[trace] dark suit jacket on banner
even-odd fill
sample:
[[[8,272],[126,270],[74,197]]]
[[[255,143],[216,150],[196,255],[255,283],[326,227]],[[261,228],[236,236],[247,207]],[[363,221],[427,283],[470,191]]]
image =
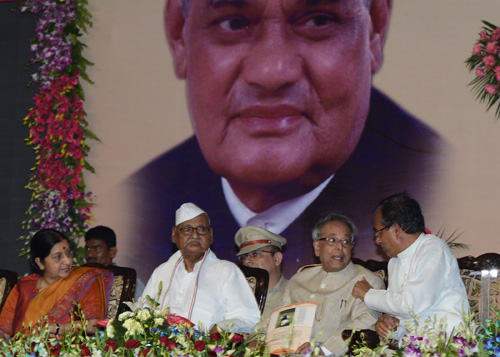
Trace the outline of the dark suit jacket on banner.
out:
[[[350,217],[359,229],[355,243],[354,256],[364,259],[377,258],[377,250],[373,236],[373,212],[378,202],[387,196],[399,192],[406,191],[420,202],[425,212],[437,189],[437,181],[445,145],[437,134],[427,126],[407,113],[379,91],[373,88],[370,106],[370,112],[358,146],[349,159],[336,173],[332,180],[312,204],[289,226],[281,234],[288,239],[285,252],[284,267],[285,275],[290,276],[302,265],[316,262],[313,251],[311,234],[313,225],[321,218],[332,212],[344,214]],[[220,177],[211,170],[204,160],[195,137],[191,138],[153,161],[131,177],[127,185],[134,201],[131,225],[134,232],[134,242],[128,242],[128,258],[137,266],[143,267],[143,278],[147,279],[152,270],[170,256],[176,247],[170,242],[171,229],[174,225],[175,211],[182,203],[192,202],[204,209],[209,214],[214,232],[214,243],[212,248],[220,259],[235,260],[234,236],[239,227],[232,215],[224,198]]]

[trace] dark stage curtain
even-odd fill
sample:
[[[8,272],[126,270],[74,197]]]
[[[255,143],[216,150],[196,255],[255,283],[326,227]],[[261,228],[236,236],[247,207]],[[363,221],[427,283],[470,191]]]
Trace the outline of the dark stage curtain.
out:
[[[5,2],[1,1],[0,6],[0,268],[15,270],[20,274],[27,273],[29,265],[25,257],[19,259],[17,251],[23,244],[15,240],[24,233],[21,228],[21,223],[24,218],[24,214],[29,205],[31,193],[23,187],[28,183],[29,171],[34,165],[35,154],[31,148],[26,147],[24,139],[28,134],[28,128],[22,125],[23,120],[32,104],[32,99],[36,92],[35,87],[27,88],[33,68],[25,69],[26,64],[31,56],[29,49],[30,45],[30,39],[34,37],[35,22],[36,17],[30,14],[21,14],[17,8],[20,3],[15,1]]]

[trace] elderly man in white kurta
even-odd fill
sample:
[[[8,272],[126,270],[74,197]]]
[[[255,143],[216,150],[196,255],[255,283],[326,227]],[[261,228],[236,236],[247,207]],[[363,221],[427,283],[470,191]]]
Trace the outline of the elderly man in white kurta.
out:
[[[355,284],[352,294],[365,302],[367,306],[384,313],[376,324],[376,332],[384,338],[391,332],[391,338],[400,339],[407,330],[407,323],[414,324],[417,317],[420,326],[437,318],[437,323],[442,319],[447,325],[446,330],[449,336],[463,321],[462,314],[469,312],[468,298],[459,271],[456,259],[445,242],[436,236],[424,233],[425,229],[424,219],[418,202],[403,194],[397,194],[382,200],[375,212],[374,225],[376,241],[391,259],[388,266],[388,290],[382,290],[362,280]]]
[[[384,287],[383,281],[374,273],[350,261],[356,229],[353,223],[345,216],[332,214],[319,221],[315,226],[313,232],[313,245],[316,256],[320,258],[321,266],[308,268],[296,274],[291,278],[283,296],[282,305],[312,301],[318,303],[313,327],[312,336],[325,355],[333,354],[342,355],[347,351],[347,347],[341,336],[343,329],[372,329],[380,314],[368,308],[363,301],[351,297],[351,292],[354,285],[359,279],[364,278],[372,284],[380,288]],[[308,342],[298,348],[297,353],[303,353],[311,346]]]
[[[253,294],[241,270],[234,264],[228,261],[219,260],[210,249],[213,239],[213,234],[207,214],[193,203],[185,203],[176,212],[176,225],[172,230],[172,240],[179,250],[165,263],[156,268],[147,284],[142,297],[144,298],[148,295],[153,298],[157,298],[160,282],[162,287],[159,297],[160,307],[170,306],[170,312],[188,319],[206,331],[215,330],[216,326],[236,332],[251,332],[260,318],[260,312]]]

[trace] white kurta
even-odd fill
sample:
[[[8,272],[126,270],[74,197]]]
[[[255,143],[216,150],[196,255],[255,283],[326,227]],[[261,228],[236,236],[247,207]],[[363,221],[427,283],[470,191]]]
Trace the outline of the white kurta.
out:
[[[187,272],[180,251],[176,251],[169,260],[155,269],[147,284],[142,297],[149,296],[156,299],[160,282],[162,283],[162,290],[158,300],[162,308],[169,306],[171,312],[186,318],[205,330],[209,330],[215,323],[226,330],[232,322],[230,330],[236,332],[251,332],[260,318],[260,313],[254,296],[241,270],[234,264],[228,261],[218,259],[213,252],[209,251],[205,259],[197,262],[192,272]]]
[[[414,243],[395,258],[390,259],[388,266],[388,290],[370,289],[365,296],[365,302],[368,307],[396,317],[400,320],[401,326],[392,337],[399,340],[404,333],[405,320],[410,320],[409,324],[414,324],[414,317],[418,317],[420,326],[428,318],[446,319],[448,336],[463,320],[460,314],[469,312],[469,308],[467,296],[459,271],[457,262],[446,242],[435,236],[422,233]]]
[[[294,275],[290,280],[282,299],[282,305],[304,302],[318,302],[312,336],[321,347],[337,355],[343,355],[347,348],[346,344],[340,335],[344,329],[373,329],[375,323],[380,315],[378,312],[369,309],[364,302],[353,297],[351,293],[355,283],[364,277],[373,286],[380,288],[384,287],[384,282],[374,273],[358,265],[350,263],[340,272],[327,272],[319,266],[306,269]]]

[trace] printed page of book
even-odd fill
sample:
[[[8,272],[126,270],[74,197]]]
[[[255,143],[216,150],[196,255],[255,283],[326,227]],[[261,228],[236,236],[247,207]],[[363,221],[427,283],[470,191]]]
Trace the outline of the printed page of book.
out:
[[[292,353],[296,352],[297,348],[306,342],[310,342],[311,334],[317,306],[317,302],[305,302],[303,303],[298,303],[285,306],[275,309],[269,318],[268,327],[266,338],[266,342],[271,353],[277,355],[287,353]]]

